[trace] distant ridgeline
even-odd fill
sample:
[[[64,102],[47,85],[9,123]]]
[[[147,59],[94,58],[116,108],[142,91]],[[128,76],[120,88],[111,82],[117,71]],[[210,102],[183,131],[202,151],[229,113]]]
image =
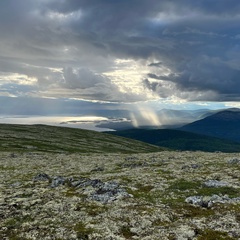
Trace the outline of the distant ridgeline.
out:
[[[225,152],[240,152],[240,143],[235,142],[228,140],[213,137],[184,131],[171,129],[132,129],[128,130],[118,131],[108,133],[111,134],[125,137],[141,141],[152,144],[158,146],[164,147],[175,150],[201,151],[212,152],[218,151]]]
[[[205,118],[201,120],[188,124],[180,128],[180,130],[196,133],[198,133],[202,134],[219,138],[226,139],[233,141],[240,142],[240,110],[238,109],[230,109],[222,111],[221,111]]]
[[[71,128],[63,127],[58,127],[42,125],[26,125],[4,124],[0,124],[0,151],[33,151],[56,152],[61,152],[72,153],[76,152],[83,153],[141,153],[162,151],[162,148],[141,142],[135,141],[120,137],[94,131]]]

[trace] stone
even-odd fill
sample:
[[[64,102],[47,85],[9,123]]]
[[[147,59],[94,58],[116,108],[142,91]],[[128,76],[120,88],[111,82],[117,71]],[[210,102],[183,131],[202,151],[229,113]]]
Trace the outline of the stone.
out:
[[[51,184],[51,187],[54,188],[59,187],[57,186],[64,185],[66,183],[66,179],[64,177],[60,176],[55,176],[57,177],[53,177]]]
[[[91,172],[100,172],[104,171],[104,167],[97,167],[93,169],[92,168]]]
[[[181,169],[197,169],[201,167],[201,165],[197,164],[191,164],[189,165],[183,165]]]
[[[11,183],[11,187],[18,187],[22,185],[20,182],[16,182],[12,184]]]
[[[91,194],[90,199],[104,203],[106,203],[111,202],[123,197],[130,197],[130,196],[124,189],[120,188],[118,183],[114,182],[109,182],[105,183],[95,191],[95,192]]]
[[[216,203],[239,203],[240,201],[240,197],[234,198],[229,198],[229,196],[227,195],[222,196],[214,194],[215,195],[209,196],[191,196],[185,199],[185,202],[188,203],[199,206],[205,208],[210,208]]]
[[[70,183],[72,187],[79,188],[90,186],[94,187],[98,187],[102,185],[104,183],[101,180],[97,179],[92,180],[88,178],[81,178],[77,180],[71,180],[71,183]]]
[[[33,181],[49,181],[51,179],[50,176],[44,173],[41,173],[37,175],[33,178]]]
[[[228,164],[240,164],[240,159],[238,158],[233,158],[228,160]]]
[[[225,187],[229,185],[227,182],[220,181],[216,180],[209,180],[203,183],[203,185],[207,187],[217,187],[215,188],[220,187]]]

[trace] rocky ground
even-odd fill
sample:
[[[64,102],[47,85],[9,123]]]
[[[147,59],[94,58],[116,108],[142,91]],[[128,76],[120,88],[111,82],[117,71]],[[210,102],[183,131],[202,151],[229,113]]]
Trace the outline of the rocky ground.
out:
[[[127,239],[155,240],[164,239],[199,239],[240,239],[240,154],[209,153],[197,152],[172,152],[164,151],[159,153],[139,154],[92,154],[22,153],[0,152],[0,239],[104,239],[108,240]]]

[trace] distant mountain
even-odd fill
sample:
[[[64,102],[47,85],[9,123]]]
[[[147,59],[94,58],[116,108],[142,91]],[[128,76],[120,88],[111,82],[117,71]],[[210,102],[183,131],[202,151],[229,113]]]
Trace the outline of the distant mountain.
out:
[[[186,125],[178,129],[181,130],[196,133],[198,133],[206,135],[234,141],[240,142],[240,109],[236,108],[232,108],[232,109],[223,110],[205,118]]]
[[[4,124],[0,124],[0,151],[23,152],[27,151],[59,152],[72,153],[76,152],[83,153],[131,153],[156,152],[164,149],[151,145],[145,143],[103,133],[87,130],[78,129],[63,127],[58,127],[42,125],[26,125]]]
[[[197,151],[195,150],[210,152],[220,151],[223,152],[240,152],[240,144],[230,141],[207,136],[178,130],[168,129],[133,129],[129,130],[111,132],[108,132],[111,134],[125,137],[141,141],[155,145],[165,147],[176,150],[182,150]]]
[[[170,128],[178,128],[184,125],[203,118],[210,115],[216,113],[209,109],[187,110],[162,109],[155,113],[155,117],[161,124],[161,126],[154,126],[146,117],[147,114],[144,114],[140,111],[134,111],[133,114],[135,119],[138,123],[138,127],[143,128],[159,128],[163,129]],[[113,129],[118,131],[123,130],[131,129],[135,127],[131,119],[131,112],[124,111],[120,111],[112,115],[106,115],[109,117],[118,117],[122,114],[121,116],[127,119],[129,121],[114,121],[104,122],[97,125],[96,127]],[[115,114],[118,113],[118,115]]]

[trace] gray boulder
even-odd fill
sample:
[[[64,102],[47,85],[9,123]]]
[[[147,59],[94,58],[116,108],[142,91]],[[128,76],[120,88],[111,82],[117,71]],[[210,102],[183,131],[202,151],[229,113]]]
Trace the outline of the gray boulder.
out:
[[[52,178],[50,176],[44,173],[41,173],[37,175],[33,178],[33,181],[48,181]]]
[[[203,185],[207,187],[217,187],[215,188],[220,187],[225,187],[229,185],[227,182],[220,181],[216,180],[209,180],[203,183]]]
[[[238,158],[233,158],[229,160],[228,159],[228,164],[240,164],[240,159]]]
[[[129,197],[132,196],[128,194],[124,189],[120,188],[118,183],[114,182],[109,182],[105,183],[97,189],[94,193],[91,194],[90,199],[104,203],[106,203],[114,201],[120,198],[127,197]]]
[[[51,187],[54,188],[59,187],[57,186],[64,185],[66,183],[66,179],[64,177],[60,176],[55,176],[57,177],[53,177],[51,184]]]
[[[240,197],[234,198],[229,198],[229,196],[227,195],[222,196],[218,195],[213,195],[211,196],[191,196],[185,199],[185,202],[188,203],[205,208],[210,208],[216,203],[239,203],[240,201]]]
[[[81,188],[91,186],[95,188],[95,187],[99,187],[103,185],[103,182],[102,181],[98,179],[94,179],[92,180],[88,178],[80,178],[76,180],[71,179],[70,181],[70,185],[75,188]]]

